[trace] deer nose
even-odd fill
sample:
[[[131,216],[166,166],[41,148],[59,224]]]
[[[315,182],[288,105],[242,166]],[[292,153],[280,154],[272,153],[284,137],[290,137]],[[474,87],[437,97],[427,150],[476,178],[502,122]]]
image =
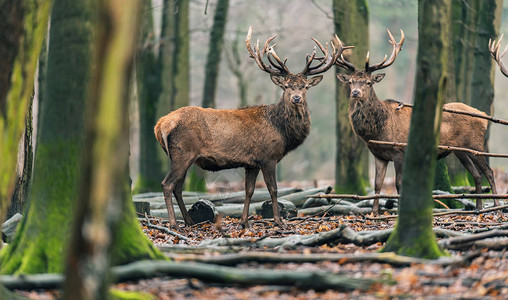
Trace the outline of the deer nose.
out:
[[[301,100],[301,96],[297,95],[296,95],[292,97],[292,101],[295,103],[299,103]]]
[[[351,91],[351,95],[354,97],[359,97],[360,95],[360,91],[356,89],[355,89]]]

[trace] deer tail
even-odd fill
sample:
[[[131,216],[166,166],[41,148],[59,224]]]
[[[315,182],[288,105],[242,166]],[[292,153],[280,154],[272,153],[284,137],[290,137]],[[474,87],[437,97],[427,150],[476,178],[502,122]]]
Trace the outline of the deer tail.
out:
[[[162,127],[161,122],[158,122],[154,128],[154,133],[156,138],[160,144],[162,148],[167,155],[169,155],[168,144],[167,137],[168,139],[168,133],[162,132],[164,131]]]

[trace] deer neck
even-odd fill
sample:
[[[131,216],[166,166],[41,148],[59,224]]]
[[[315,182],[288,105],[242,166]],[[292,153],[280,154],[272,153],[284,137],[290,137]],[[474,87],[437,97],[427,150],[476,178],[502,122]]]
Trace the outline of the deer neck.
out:
[[[388,118],[388,112],[383,102],[379,100],[375,93],[372,91],[371,96],[364,98],[351,98],[349,105],[349,115],[350,121],[355,132],[366,141],[379,139],[379,138],[383,133],[386,122]]]
[[[282,136],[285,144],[285,148],[284,155],[301,145],[310,132],[311,121],[310,120],[310,116],[307,104],[305,101],[300,105],[295,105],[281,98],[278,103],[268,106],[267,118],[279,132]]]

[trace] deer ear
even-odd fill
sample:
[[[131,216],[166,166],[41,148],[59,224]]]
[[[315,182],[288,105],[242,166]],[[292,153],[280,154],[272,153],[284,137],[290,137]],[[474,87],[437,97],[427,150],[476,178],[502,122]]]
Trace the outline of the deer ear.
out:
[[[337,73],[339,74],[336,74],[337,78],[343,83],[348,83],[350,78],[350,75],[341,73]]]
[[[323,76],[321,75],[317,76],[316,76],[309,79],[308,83],[308,87],[312,87],[315,86],[320,83],[323,78]]]
[[[372,80],[377,83],[378,83],[385,77],[385,73],[380,73],[378,74],[372,75]]]
[[[270,76],[271,79],[273,83],[281,87],[282,88],[284,88],[284,84],[283,77],[279,76],[272,76],[274,75]]]

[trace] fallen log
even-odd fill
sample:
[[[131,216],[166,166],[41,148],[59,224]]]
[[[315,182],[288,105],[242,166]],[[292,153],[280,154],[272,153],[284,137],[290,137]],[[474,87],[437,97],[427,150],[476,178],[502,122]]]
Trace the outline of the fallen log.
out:
[[[362,208],[354,206],[344,206],[333,204],[331,205],[301,209],[297,213],[304,216],[313,215],[311,216],[321,215],[325,213],[328,215],[348,215],[353,214],[364,215],[368,214],[372,212],[372,208]]]
[[[476,241],[498,237],[508,237],[508,230],[494,230],[492,231],[475,234],[466,235],[457,237],[453,237],[445,239],[438,241],[438,244],[443,247],[449,249],[460,249],[466,247],[471,248]],[[504,246],[508,240],[508,239],[504,239],[501,241]]]
[[[340,262],[340,264],[364,262],[375,263],[384,263],[396,266],[409,266],[413,264],[419,264],[445,266],[461,264],[467,264],[471,258],[470,256],[464,257],[442,257],[436,260],[424,259],[398,255],[392,252],[382,253],[364,253],[360,254],[354,253],[348,253],[304,254],[288,254],[264,252],[243,252],[245,253],[218,255],[213,256],[207,255],[183,254],[175,254],[167,253],[166,256],[177,262],[185,262],[190,261],[218,265],[233,266],[244,263],[256,262],[259,263],[315,263],[325,261]],[[474,255],[479,256],[480,252],[476,251]]]
[[[177,263],[169,261],[139,261],[127,265],[112,267],[112,278],[115,283],[164,276],[168,276],[180,278],[195,278],[209,282],[244,285],[285,285],[303,289],[309,289],[322,290],[329,289],[349,291],[356,290],[368,290],[373,283],[395,284],[393,280],[362,278],[355,278],[322,271],[311,271],[307,272],[291,270],[259,270],[243,269],[199,263]],[[60,274],[39,274],[22,276],[0,275],[0,283],[9,289],[18,289],[22,290],[33,289],[48,289],[61,288],[64,277]]]
[[[188,211],[189,215],[194,223],[197,224],[208,221],[208,222],[213,223],[215,222],[219,214],[215,205],[211,201],[207,200],[200,200],[193,205]]]

